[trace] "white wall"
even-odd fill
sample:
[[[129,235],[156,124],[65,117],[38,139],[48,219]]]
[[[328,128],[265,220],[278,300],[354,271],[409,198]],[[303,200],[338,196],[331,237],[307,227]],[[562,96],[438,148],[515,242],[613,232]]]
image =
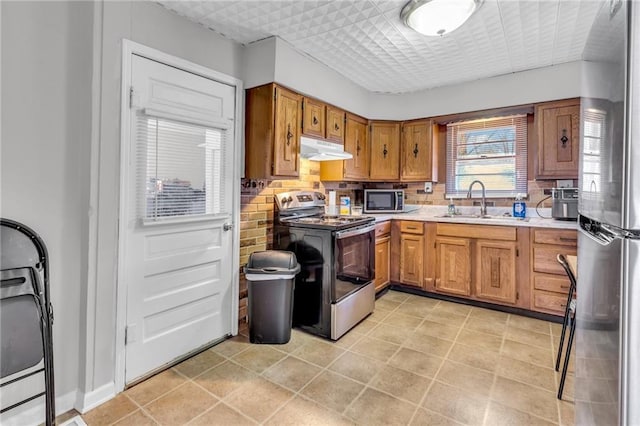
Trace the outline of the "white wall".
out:
[[[255,87],[275,81],[276,44],[277,37],[271,37],[245,46],[242,54],[243,64],[242,77],[245,88]]]
[[[409,94],[395,95],[371,94],[367,118],[398,120],[426,117],[473,111],[575,97],[580,97],[582,62],[572,62],[563,64],[494,77],[451,86],[447,86]]]
[[[92,7],[90,3],[11,2],[3,1],[1,33],[2,43],[2,84],[1,179],[2,216],[22,222],[38,232],[45,242],[49,251],[51,277],[50,286],[55,318],[53,337],[57,396],[72,395],[66,398],[67,410],[74,399],[78,383],[81,296],[86,282],[88,230],[89,163],[91,124],[91,57]],[[15,415],[20,409],[6,414]]]
[[[78,409],[96,403],[113,389],[115,353],[114,349],[120,123],[120,91],[122,39],[127,38],[236,77],[241,75],[241,46],[169,12],[157,4],[149,2],[2,2],[2,50],[1,215],[23,222],[38,231],[47,244],[50,253],[52,298],[55,313],[54,336],[56,384],[57,395],[66,398],[57,411],[71,409],[79,389]],[[11,421],[27,424],[35,420],[17,416],[20,410],[3,415],[3,424]],[[43,419],[40,411],[34,419]]]
[[[264,41],[276,47],[273,80],[297,91],[371,119],[403,120],[428,117],[553,100],[579,97],[581,90],[580,77],[584,63],[574,62],[499,76],[450,86],[446,86],[418,92],[403,94],[390,94],[372,93],[346,79],[330,68],[297,51],[287,43],[275,37]],[[258,84],[264,84],[270,62],[262,70],[262,81]],[[252,56],[256,50],[264,56],[264,48],[253,47]],[[258,86],[251,79],[244,87]]]

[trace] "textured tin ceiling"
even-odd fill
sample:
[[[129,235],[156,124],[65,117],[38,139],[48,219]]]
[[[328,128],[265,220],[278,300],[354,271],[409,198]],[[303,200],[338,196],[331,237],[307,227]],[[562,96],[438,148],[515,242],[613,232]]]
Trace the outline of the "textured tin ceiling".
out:
[[[272,36],[278,36],[300,51],[331,68],[371,92],[404,93],[584,59],[585,42],[600,7],[608,7],[608,0],[542,0],[536,1],[486,0],[479,10],[461,28],[443,37],[426,37],[404,26],[399,17],[406,0],[270,1],[173,1],[161,0],[160,4],[237,42],[247,44]]]

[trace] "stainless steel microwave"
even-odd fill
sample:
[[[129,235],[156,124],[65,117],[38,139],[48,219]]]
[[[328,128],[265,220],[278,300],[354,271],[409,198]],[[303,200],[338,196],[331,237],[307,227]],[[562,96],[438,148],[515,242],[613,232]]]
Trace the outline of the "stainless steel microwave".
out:
[[[403,212],[404,208],[404,190],[388,189],[364,189],[364,213],[390,213]]]

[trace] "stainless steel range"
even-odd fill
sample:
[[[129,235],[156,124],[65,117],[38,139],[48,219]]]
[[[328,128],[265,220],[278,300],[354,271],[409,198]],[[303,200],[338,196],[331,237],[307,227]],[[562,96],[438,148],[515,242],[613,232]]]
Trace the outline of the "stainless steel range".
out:
[[[296,191],[276,195],[276,212],[273,241],[274,248],[294,252],[301,267],[301,272],[297,275],[295,284],[293,321],[294,325],[312,333],[336,340],[344,334],[373,311],[375,298],[374,280],[375,250],[375,231],[374,218],[365,216],[329,216],[324,214],[325,195],[321,193],[310,191]]]

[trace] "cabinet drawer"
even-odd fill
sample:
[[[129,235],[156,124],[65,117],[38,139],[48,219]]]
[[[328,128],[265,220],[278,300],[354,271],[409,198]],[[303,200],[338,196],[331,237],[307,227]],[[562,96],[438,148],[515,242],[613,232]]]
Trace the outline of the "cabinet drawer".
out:
[[[533,243],[575,246],[577,246],[577,231],[571,230],[545,229],[533,229]]]
[[[383,222],[376,224],[375,233],[375,237],[378,238],[390,234],[391,226],[391,221],[385,221],[387,222]]]
[[[548,291],[566,294],[568,293],[570,287],[570,283],[569,279],[564,277],[552,275],[540,274],[534,274],[533,282],[534,284],[534,289],[539,290]]]
[[[405,233],[418,234],[422,235],[424,232],[424,226],[422,222],[410,221],[401,221],[400,225],[400,229],[401,233]]]
[[[516,241],[516,228],[507,226],[479,225],[470,225],[450,223],[437,223],[437,235],[457,237],[495,240]]]
[[[576,247],[562,246],[540,245],[533,245],[533,271],[538,272],[561,275],[566,276],[566,273],[562,266],[557,262],[557,255],[561,253],[565,255],[576,255],[577,251]]]
[[[564,316],[565,308],[567,301],[567,296],[562,294],[547,292],[538,290],[534,290],[533,303],[534,310],[541,311],[557,315]]]

